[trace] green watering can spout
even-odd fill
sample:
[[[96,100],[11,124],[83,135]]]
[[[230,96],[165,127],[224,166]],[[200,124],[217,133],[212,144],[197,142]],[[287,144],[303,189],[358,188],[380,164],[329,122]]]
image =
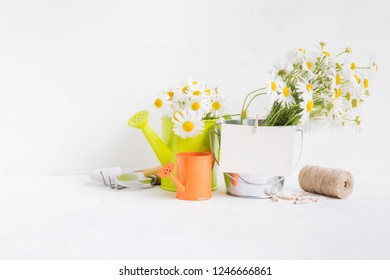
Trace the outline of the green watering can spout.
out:
[[[148,125],[148,120],[149,112],[145,110],[142,110],[132,116],[128,121],[128,126],[135,128],[140,129],[149,143],[161,164],[165,164],[171,162],[172,154],[170,149],[160,138]]]

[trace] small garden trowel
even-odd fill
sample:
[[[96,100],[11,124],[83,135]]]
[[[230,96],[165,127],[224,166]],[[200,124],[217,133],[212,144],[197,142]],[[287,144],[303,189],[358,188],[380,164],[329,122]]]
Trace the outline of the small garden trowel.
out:
[[[110,168],[101,168],[94,171],[90,176],[93,181],[101,183],[113,189],[119,190],[119,189],[135,187],[136,188],[149,188],[160,184],[160,177],[157,176],[160,167],[149,169],[135,171],[126,173],[122,173],[121,167],[112,167]]]

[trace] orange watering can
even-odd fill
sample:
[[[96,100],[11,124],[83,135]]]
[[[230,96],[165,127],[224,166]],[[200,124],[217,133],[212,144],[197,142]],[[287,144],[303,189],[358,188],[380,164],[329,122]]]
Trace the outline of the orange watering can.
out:
[[[160,169],[159,174],[161,178],[165,178],[170,177],[176,185],[176,198],[184,200],[205,200],[211,198],[212,194],[212,171],[214,164],[214,158],[212,154],[208,152],[183,152],[177,154],[177,178],[172,174],[176,166],[172,163],[167,163]]]

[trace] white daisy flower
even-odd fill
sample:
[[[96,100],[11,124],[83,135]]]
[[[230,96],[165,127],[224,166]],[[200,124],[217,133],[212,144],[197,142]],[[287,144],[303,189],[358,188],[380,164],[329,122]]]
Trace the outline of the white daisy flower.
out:
[[[171,87],[169,87],[163,91],[165,94],[169,96],[169,101],[171,101],[177,94],[175,89]]]
[[[371,77],[375,75],[378,71],[379,70],[379,66],[378,66],[376,58],[373,55],[370,59],[370,68],[371,66],[370,73]]]
[[[178,86],[177,85],[177,90],[178,94],[188,94],[189,91],[191,86],[190,84],[184,82],[180,82]]]
[[[336,98],[334,99],[333,99],[331,104],[330,109],[327,114],[327,115],[333,117],[331,118],[336,118],[336,116],[340,116],[341,117],[346,109],[346,105],[345,100],[344,100],[341,98]]]
[[[204,123],[201,119],[200,115],[192,111],[188,112],[185,111],[181,112],[176,112],[174,115],[173,119],[174,125],[173,130],[175,134],[183,138],[184,139],[188,137],[190,138],[200,134],[204,127]]]
[[[316,60],[317,59],[314,53],[309,53],[305,56],[304,57],[302,63],[303,69],[312,73],[313,72],[315,68]]]
[[[308,121],[300,125],[299,127],[306,132],[308,132],[314,134],[320,131],[326,124],[327,123],[323,120],[319,120],[311,119],[309,117]]]
[[[200,83],[197,83],[197,84],[190,86],[189,91],[188,89],[188,94],[194,97],[201,97],[207,94],[206,93],[205,89],[206,90],[205,86]]]
[[[293,67],[291,63],[288,63],[288,62],[283,65],[279,62],[275,62],[273,65],[274,70],[277,74],[278,76],[282,76],[292,71],[293,69]]]
[[[191,86],[193,86],[199,84],[203,84],[203,82],[201,82],[190,77],[187,79],[187,84]]]
[[[298,49],[291,50],[287,52],[286,56],[288,63],[290,63],[292,64],[296,62],[301,60],[305,55],[306,54],[306,50],[302,48],[298,48]]]
[[[295,100],[291,93],[291,90],[283,81],[281,87],[281,92],[278,96],[278,100],[281,102],[282,106],[288,106],[294,104],[295,104]]]
[[[271,100],[276,100],[278,95],[278,90],[280,93],[281,87],[282,79],[278,76],[276,72],[272,71],[267,74],[265,78],[266,82],[266,87],[267,95],[268,95],[273,99]]]
[[[310,116],[310,113],[313,111],[314,107],[314,103],[312,99],[310,98],[306,98],[308,99],[304,99],[300,104],[300,108],[304,111],[302,111],[301,119],[301,123],[305,123],[309,120]]]
[[[370,73],[364,72],[361,76],[361,83],[363,86],[364,90],[368,91],[369,89],[370,82],[371,78]]]
[[[361,74],[358,72],[354,72],[352,76],[349,77],[348,85],[349,84],[353,86],[357,86],[361,84],[362,80]]]
[[[352,87],[351,86],[345,96],[348,106],[351,109],[356,109],[360,107],[360,102],[361,104],[364,100],[364,95],[365,91],[362,85],[358,86]]]
[[[335,100],[336,99],[337,99],[342,97],[344,92],[344,88],[342,86],[338,85],[334,90],[333,96]]]
[[[302,97],[305,99],[312,99],[313,93],[314,93],[313,84],[306,80],[306,79],[302,79],[300,80],[302,81],[298,82],[297,87],[298,91],[302,93]]]
[[[165,117],[171,113],[171,101],[169,101],[170,97],[163,91],[164,92],[160,92],[155,99],[153,104],[155,109],[162,112]]]
[[[218,91],[217,88],[213,89],[207,86],[206,85],[204,92],[205,90],[205,92],[207,96],[213,95],[215,95],[213,94],[218,95]]]
[[[184,110],[193,111],[199,114],[203,117],[210,111],[211,106],[209,98],[196,97],[188,100],[187,104],[187,108]]]
[[[326,56],[327,58],[331,58],[331,56],[330,52],[329,52],[325,50],[323,50],[322,53],[322,55]]]
[[[217,116],[222,116],[225,111],[225,100],[222,94],[214,94],[210,96],[211,108],[211,112]]]
[[[330,52],[324,49],[324,45],[319,44],[313,52],[313,55],[317,58],[322,61],[323,64],[328,65],[331,63],[333,64],[333,61],[332,56]]]
[[[355,74],[350,78],[349,83],[353,86],[359,88],[363,93],[364,91],[364,95],[369,96],[370,94],[370,89],[369,87],[372,76],[369,72],[365,71],[366,72],[355,72]]]
[[[342,71],[345,72],[354,72],[356,69],[357,65],[356,60],[351,56],[349,56],[345,58],[340,64],[342,64]]]

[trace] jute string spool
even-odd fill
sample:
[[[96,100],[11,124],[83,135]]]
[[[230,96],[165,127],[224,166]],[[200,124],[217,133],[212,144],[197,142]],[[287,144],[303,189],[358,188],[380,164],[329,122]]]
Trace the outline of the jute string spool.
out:
[[[304,166],[299,174],[299,184],[301,188],[305,191],[327,196],[344,199],[348,197],[352,193],[354,184],[353,175],[349,172],[344,170],[338,169],[325,168],[316,166]]]

